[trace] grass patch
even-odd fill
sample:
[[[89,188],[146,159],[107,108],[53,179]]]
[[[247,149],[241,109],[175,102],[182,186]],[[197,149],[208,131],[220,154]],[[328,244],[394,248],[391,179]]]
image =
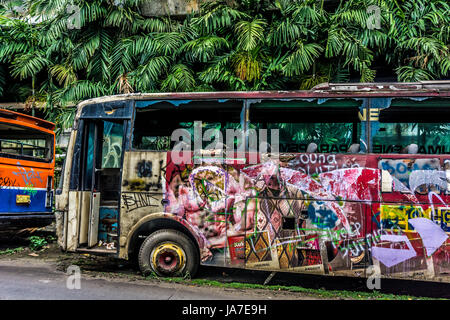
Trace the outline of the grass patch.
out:
[[[34,251],[38,251],[48,244],[47,240],[45,238],[38,236],[31,236],[29,239],[30,243],[29,248]]]
[[[2,250],[4,251],[0,251],[0,255],[10,255],[24,251],[24,248],[22,247],[17,247],[17,248]]]
[[[158,277],[152,275],[145,278],[148,279],[156,279],[168,282],[175,283],[196,285],[203,286],[210,286],[222,288],[245,289],[260,289],[274,291],[281,291],[301,293],[306,295],[319,297],[321,298],[336,299],[343,298],[341,299],[368,300],[435,300],[432,298],[403,295],[387,294],[376,291],[370,292],[365,292],[340,290],[311,289],[298,286],[267,285],[243,283],[236,282],[226,283],[214,280],[200,279],[187,280],[183,278],[177,277],[172,278]]]

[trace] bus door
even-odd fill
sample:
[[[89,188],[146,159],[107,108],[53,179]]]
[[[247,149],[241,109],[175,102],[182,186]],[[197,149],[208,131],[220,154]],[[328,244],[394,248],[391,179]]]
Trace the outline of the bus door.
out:
[[[122,156],[124,144],[124,120],[85,120],[84,127],[83,145],[85,146],[82,156],[83,167],[81,177],[82,190],[80,197],[80,222],[79,245],[90,247],[97,246],[109,249],[116,249],[115,243],[118,231],[118,216],[120,193],[120,182],[122,163]]]

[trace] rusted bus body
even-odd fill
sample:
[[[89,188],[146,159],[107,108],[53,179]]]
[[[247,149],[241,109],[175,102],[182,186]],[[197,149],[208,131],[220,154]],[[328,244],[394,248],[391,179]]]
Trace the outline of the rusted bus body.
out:
[[[0,110],[0,230],[10,230],[29,227],[40,227],[48,225],[54,220],[53,209],[53,192],[55,157],[55,125],[44,120],[8,110]]]
[[[174,230],[185,235],[194,244],[201,264],[243,268],[339,275],[368,276],[374,265],[384,277],[448,281],[450,209],[449,205],[450,148],[446,139],[436,140],[438,135],[444,136],[450,119],[450,94],[448,82],[412,84],[386,84],[322,85],[310,91],[286,92],[243,92],[132,94],[88,100],[80,104],[69,144],[62,188],[57,197],[59,243],[64,250],[110,254],[127,260],[138,254],[140,259],[149,238],[162,230]],[[197,120],[213,126],[218,121],[222,127],[243,129],[276,127],[281,130],[279,155],[256,153],[257,164],[250,161],[254,154],[245,152],[243,157],[218,156],[211,150],[189,155],[183,163],[174,161],[174,154],[167,139],[177,127]],[[315,150],[310,150],[312,140],[290,143],[291,136],[318,124],[313,130],[328,128],[334,138],[316,138]],[[184,261],[186,255],[181,246],[173,251]],[[158,265],[158,258],[171,260],[162,253],[149,262]],[[117,133],[108,136],[105,131]]]

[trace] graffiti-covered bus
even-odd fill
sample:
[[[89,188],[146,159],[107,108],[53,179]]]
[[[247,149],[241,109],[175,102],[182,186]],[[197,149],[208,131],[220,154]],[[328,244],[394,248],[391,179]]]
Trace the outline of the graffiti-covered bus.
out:
[[[162,276],[194,275],[199,265],[209,265],[262,270],[367,277],[375,272],[385,277],[447,281],[450,268],[450,82],[324,84],[307,91],[288,91],[126,94],[92,99],[79,103],[69,143],[61,188],[57,190],[56,217],[59,246],[65,251],[109,254],[122,259],[137,259],[142,273],[153,272]]]
[[[0,114],[0,231],[46,226],[54,222],[53,205],[53,187],[55,160],[55,124],[38,118],[9,110],[1,109]]]

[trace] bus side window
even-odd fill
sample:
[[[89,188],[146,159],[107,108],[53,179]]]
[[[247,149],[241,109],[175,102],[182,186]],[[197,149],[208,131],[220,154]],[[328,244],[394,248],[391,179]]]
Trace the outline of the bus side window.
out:
[[[117,123],[106,121],[104,121],[103,135],[102,156],[102,168],[121,168],[121,162],[123,138],[123,123]]]
[[[216,129],[222,133],[223,143],[226,143],[225,134],[226,129],[237,129],[241,127],[241,119],[240,117],[243,106],[242,101],[230,101],[226,102],[212,101],[193,101],[186,104],[175,106],[166,101],[152,104],[147,108],[136,108],[136,114],[133,131],[132,145],[133,149],[142,150],[167,151],[171,149],[175,143],[171,141],[172,133],[177,129],[184,129],[191,137],[192,149],[194,140],[194,122],[197,121],[201,122],[202,128],[202,138],[206,140],[206,131],[209,129]],[[213,139],[209,141],[203,141],[203,148],[216,141]]]
[[[420,123],[416,122],[412,123],[383,123],[379,122],[379,127],[372,131],[374,134],[372,138],[373,144],[373,153],[380,153],[416,154],[446,154],[450,149],[450,139],[448,138],[450,134],[450,127],[449,123]]]
[[[271,135],[270,130],[279,130],[279,151],[289,153],[359,153],[363,151],[360,147],[360,140],[362,136],[362,127],[358,115],[358,107],[346,101],[347,105],[340,101],[329,101],[322,104],[302,100],[292,101],[267,100],[262,102],[252,103],[250,107],[250,129],[267,129],[268,140]],[[268,143],[273,144],[274,140]]]
[[[379,115],[379,121],[375,121],[371,123],[372,153],[398,154],[447,154],[450,150],[450,111],[448,107],[448,100],[436,99],[428,99],[415,101],[408,99],[394,99],[388,107],[380,110]]]

